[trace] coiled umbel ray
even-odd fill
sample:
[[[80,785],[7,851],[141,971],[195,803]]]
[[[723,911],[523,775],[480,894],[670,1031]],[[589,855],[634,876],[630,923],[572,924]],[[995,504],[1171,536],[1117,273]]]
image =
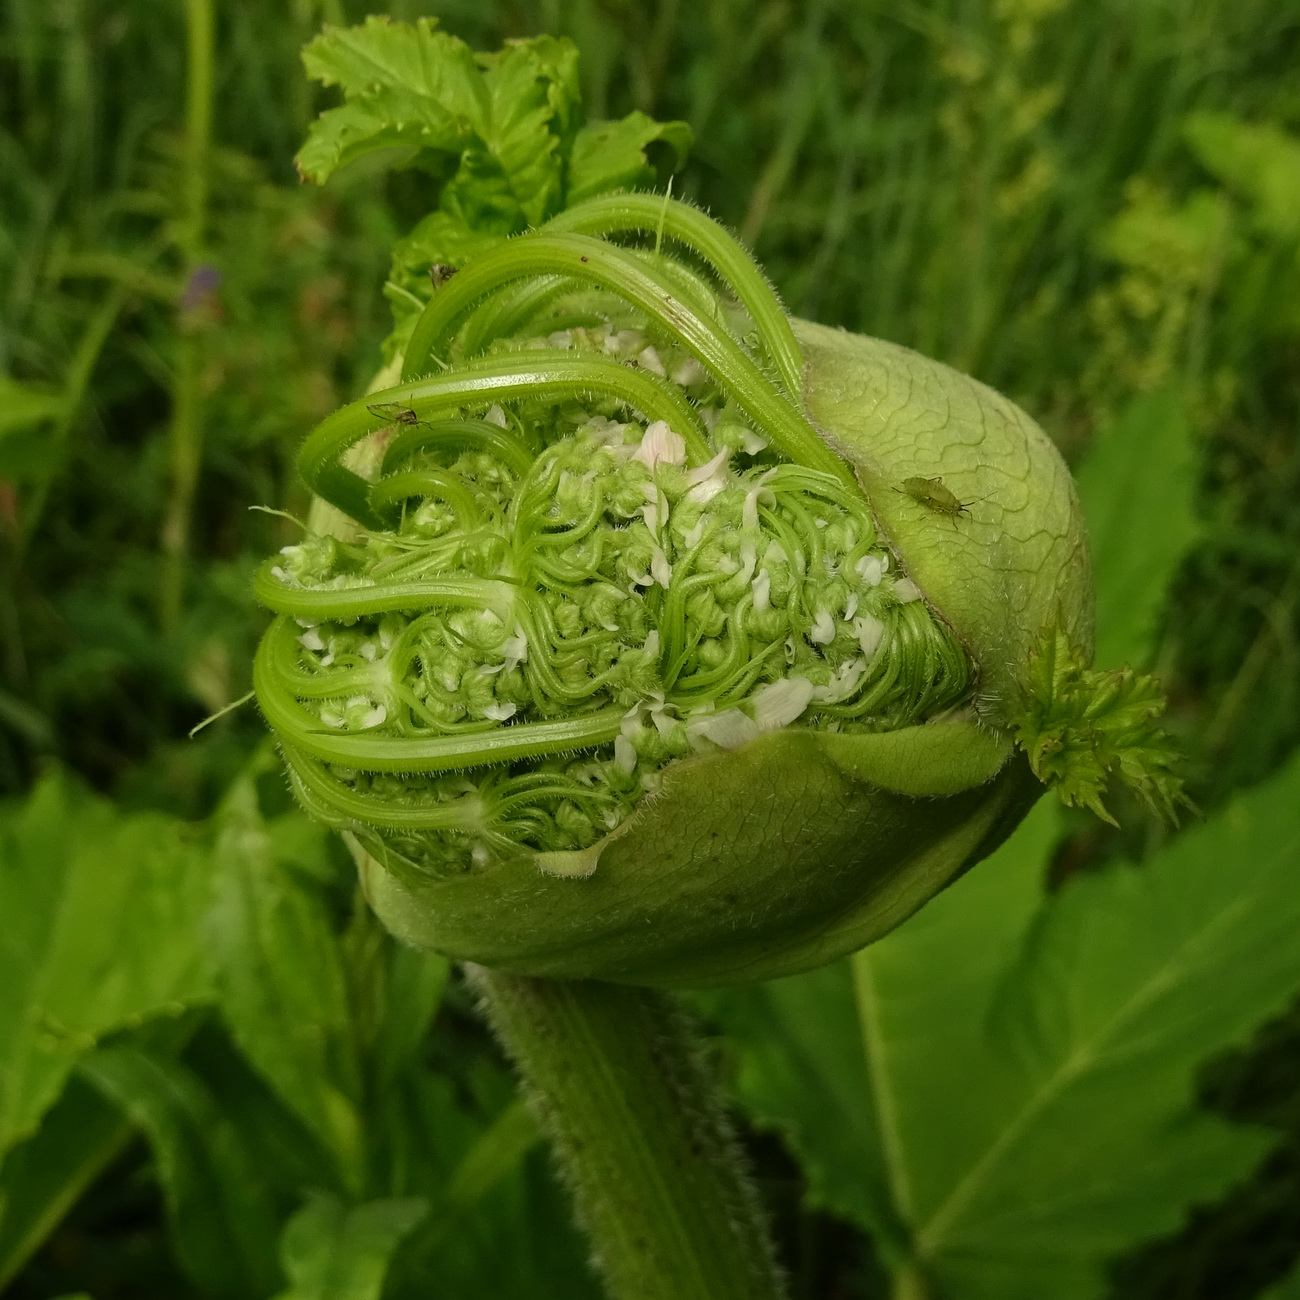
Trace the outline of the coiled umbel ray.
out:
[[[454,955],[529,973],[668,984],[769,976],[824,962],[890,928],[1003,837],[1039,791],[1006,735],[1018,675],[1043,628],[1062,627],[1085,650],[1090,636],[1086,557],[1068,474],[1033,422],[987,389],[901,348],[791,320],[745,249],[701,211],[662,196],[621,194],[591,199],[475,258],[435,290],[408,337],[399,383],[343,407],[308,436],[298,462],[310,489],[356,523],[339,536],[311,535],[260,570],[256,596],[277,614],[256,657],[255,686],[303,804],[351,837],[371,901],[395,933]],[[984,498],[971,520],[941,521],[896,487],[910,475],[939,476],[964,498]]]

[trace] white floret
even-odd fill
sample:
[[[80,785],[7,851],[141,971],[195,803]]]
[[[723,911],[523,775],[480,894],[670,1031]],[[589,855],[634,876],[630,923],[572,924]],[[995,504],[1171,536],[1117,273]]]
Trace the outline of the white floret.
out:
[[[659,464],[682,465],[685,460],[685,439],[671,429],[665,420],[657,420],[649,425],[631,459],[639,461],[652,471]]]

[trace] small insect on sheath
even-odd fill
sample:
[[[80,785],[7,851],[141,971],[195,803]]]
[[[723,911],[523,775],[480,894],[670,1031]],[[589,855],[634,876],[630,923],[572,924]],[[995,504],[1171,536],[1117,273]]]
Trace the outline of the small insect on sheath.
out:
[[[944,484],[942,478],[914,476],[904,479],[901,488],[895,490],[907,495],[916,502],[942,516],[971,518],[969,506],[984,498],[963,502]]]
[[[410,426],[422,423],[414,410],[399,403],[381,403],[367,406],[368,411],[373,415],[379,418],[393,420],[395,423]]]

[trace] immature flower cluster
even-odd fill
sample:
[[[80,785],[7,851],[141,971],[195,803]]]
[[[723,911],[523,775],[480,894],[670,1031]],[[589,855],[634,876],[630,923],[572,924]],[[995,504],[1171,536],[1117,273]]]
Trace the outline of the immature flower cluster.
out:
[[[589,870],[595,857],[573,858],[622,825],[675,758],[736,748],[791,723],[833,733],[886,732],[926,720],[963,700],[974,676],[968,656],[891,558],[863,497],[836,476],[784,459],[682,344],[614,296],[581,289],[554,297],[520,332],[493,340],[485,354],[523,368],[611,361],[653,377],[669,418],[652,419],[621,393],[550,396],[543,387],[515,401],[427,421],[401,402],[370,402],[369,411],[390,421],[381,474],[367,496],[389,525],[361,530],[350,540],[311,535],[269,564],[259,583],[260,598],[283,613],[266,639],[259,664],[259,694],[285,748],[299,793],[322,817],[363,832],[386,863],[434,873],[462,872],[525,851],[546,871]],[[676,427],[690,411],[695,456]]]

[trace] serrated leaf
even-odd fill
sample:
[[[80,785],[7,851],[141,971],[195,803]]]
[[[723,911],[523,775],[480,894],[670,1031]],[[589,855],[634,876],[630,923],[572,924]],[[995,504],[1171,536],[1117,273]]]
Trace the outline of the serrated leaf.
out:
[[[887,1259],[901,1262],[909,1253],[909,1228],[918,1207],[935,1201],[965,1152],[978,1148],[982,1130],[995,1122],[1005,1066],[983,1037],[983,1015],[1042,898],[1041,882],[1046,852],[1057,832],[1056,806],[1042,801],[1008,843],[897,929],[847,962],[753,989],[709,995],[705,1004],[743,1047],[737,1091],[759,1124],[781,1130],[806,1167],[812,1200],[869,1228]]]
[[[493,244],[546,221],[569,203],[612,189],[644,187],[657,179],[647,151],[658,144],[670,153],[674,170],[684,162],[692,137],[685,122],[658,123],[638,111],[619,121],[595,123],[581,129],[576,47],[566,39],[545,36],[508,42],[500,51],[479,55],[425,17],[410,25],[374,15],[358,28],[328,28],[303,51],[308,75],[343,90],[345,104],[325,111],[313,125],[296,161],[303,176],[321,183],[346,163],[387,150],[389,165],[420,167],[434,175],[433,212],[395,246],[387,294],[393,306],[396,328],[383,347],[389,361],[403,347],[415,316],[430,298],[430,267],[460,267]]]
[[[1245,1174],[1269,1142],[1264,1132],[1229,1125],[1194,1108],[1195,1069],[1206,1057],[1242,1040],[1287,1003],[1300,981],[1300,952],[1293,939],[1300,916],[1300,822],[1300,763],[1294,763],[1265,786],[1237,799],[1218,817],[1180,837],[1140,869],[1125,866],[1075,878],[1041,916],[997,1011],[996,1038],[1015,1068],[999,1128],[918,1226],[922,1251],[962,1296],[1010,1300],[1049,1293],[1067,1300],[1104,1294],[1104,1258],[1143,1238],[1175,1227],[1189,1204],[1215,1196]]]
[[[1175,823],[1178,806],[1187,802],[1175,770],[1179,755],[1171,740],[1155,725],[1165,708],[1165,699],[1157,681],[1126,668],[1101,671],[1089,670],[1063,631],[1045,635],[1030,656],[1020,716],[1015,725],[1016,738],[1038,779],[1055,788],[1065,804],[1090,808],[1101,819],[1115,824],[1103,801],[1113,777],[1118,779],[1155,814]]]
[[[316,1196],[289,1221],[282,1238],[282,1262],[292,1286],[276,1300],[379,1300],[388,1267],[396,1248],[428,1212],[424,1200],[410,1198],[373,1201],[350,1209],[334,1197]]]
[[[482,57],[490,103],[488,126],[483,138],[486,151],[509,185],[509,191],[528,224],[536,226],[559,209],[562,202],[563,165],[568,155],[580,101],[577,48],[570,41],[546,36],[508,43],[502,50]]]
[[[1167,389],[1133,398],[1099,436],[1076,476],[1090,541],[1097,600],[1096,666],[1105,669],[1127,664],[1139,666],[1149,658],[1156,625],[1174,575],[1201,532],[1194,506],[1197,458],[1190,420],[1179,390]]]
[[[26,802],[0,812],[0,1042],[0,1154],[32,1131],[59,1094],[74,1065],[108,1033],[207,999],[211,992],[199,941],[202,914],[208,900],[210,859],[207,850],[184,824],[157,814],[123,815],[105,802],[76,792],[60,774],[45,777]]]
[[[337,940],[318,888],[276,856],[274,839],[260,814],[253,779],[247,776],[237,781],[217,817],[217,895],[206,932],[224,1020],[246,1058],[332,1155],[345,1186],[358,1187],[362,1179],[363,1137],[359,1113],[360,1075],[344,970]]]
[[[659,178],[646,152],[651,145],[661,143],[671,151],[670,175],[684,165],[693,141],[693,134],[688,124],[680,121],[660,123],[637,110],[621,119],[588,123],[576,136],[571,154],[567,200],[570,205],[599,194],[622,189],[632,190],[653,186]]]
[[[561,206],[564,164],[579,102],[576,49],[569,41],[545,36],[512,43],[492,55],[476,55],[465,43],[437,29],[435,19],[422,18],[412,25],[373,15],[360,27],[330,28],[305,48],[303,59],[309,75],[343,90],[346,103],[319,116],[296,160],[304,176],[321,183],[344,164],[379,150],[406,149],[409,158],[451,176],[442,191],[441,208],[473,229],[510,233],[540,222]]]
[[[322,114],[309,128],[309,137],[295,160],[303,175],[321,184],[340,167],[370,152],[399,147],[457,155],[482,128],[488,115],[487,91],[472,51],[460,40],[436,29],[436,20],[422,19],[414,25],[393,22],[385,16],[370,16],[362,26],[348,28],[328,27],[302,51],[306,74],[328,85],[339,85],[347,98],[345,104]]]
[[[88,1057],[80,1066],[81,1074],[148,1135],[167,1205],[172,1246],[186,1271],[204,1292],[237,1300],[268,1293],[280,1281],[275,1252],[275,1213],[265,1184],[259,1177],[254,1153],[247,1150],[234,1126],[220,1113],[202,1081],[184,1065],[130,1047],[107,1048]]]
[[[1124,866],[1075,879],[1035,912],[1055,812],[1042,804],[1010,844],[852,962],[865,1051],[848,1037],[809,1031],[813,990],[830,1001],[832,1022],[844,1026],[850,975],[845,967],[768,986],[768,1033],[800,1047],[800,1075],[824,1081],[810,1092],[788,1068],[773,1070],[741,1023],[741,1096],[759,1120],[789,1131],[815,1190],[839,1211],[877,1232],[892,1219],[903,1228],[882,1238],[885,1257],[901,1268],[909,1248],[943,1294],[962,1300],[1087,1300],[1106,1294],[1106,1260],[1140,1240],[1176,1227],[1190,1205],[1219,1195],[1247,1172],[1269,1142],[1262,1131],[1229,1125],[1194,1108],[1194,1079],[1200,1062],[1249,1035],[1286,1004],[1300,983],[1300,951],[1292,939],[1300,919],[1300,761],[1265,786],[1236,800],[1221,816],[1174,841],[1141,869]]]

